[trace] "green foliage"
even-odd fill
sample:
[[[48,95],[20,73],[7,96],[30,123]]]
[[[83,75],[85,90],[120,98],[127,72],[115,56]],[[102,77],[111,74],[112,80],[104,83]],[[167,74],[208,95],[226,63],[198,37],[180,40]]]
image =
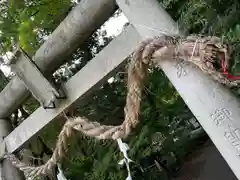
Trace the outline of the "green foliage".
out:
[[[149,78],[149,84],[146,86],[144,99],[142,100],[141,123],[134,133],[127,141],[132,150],[129,153],[131,158],[136,161],[136,164],[132,164],[133,175],[135,179],[167,179],[170,174],[174,175],[174,173],[183,163],[185,155],[192,151],[197,143],[189,140],[189,134],[193,127],[189,125],[188,120],[193,116],[180,97],[166,78],[163,73],[156,70],[153,70]],[[232,65],[232,73],[239,71],[238,66],[239,47],[237,43],[239,39],[239,26],[236,18],[240,12],[237,8],[239,5],[239,1],[206,1],[208,0],[194,1],[174,0],[172,1],[166,0],[164,5],[173,18],[179,22],[179,26],[183,28],[185,32],[192,33],[200,33],[210,35],[215,35],[219,36],[233,44]],[[88,104],[79,106],[79,113],[85,115],[91,115],[93,120],[97,120],[103,123],[117,124],[123,120],[123,106],[125,101],[126,89],[124,90],[126,77],[120,77],[117,73],[115,80],[112,84],[106,84],[91,96],[92,100],[88,100]],[[109,170],[102,175],[102,172],[96,177],[94,172],[102,171],[101,167],[91,168],[88,169],[92,177],[84,177],[87,179],[116,179],[120,177],[110,177],[106,176]],[[154,162],[148,157],[152,157],[167,166],[169,174],[165,169],[160,171],[154,166],[148,169]],[[112,166],[117,166],[117,159],[108,165],[108,170]],[[105,155],[98,159],[98,163],[102,165]],[[107,156],[114,157],[110,150],[106,152]],[[115,171],[114,174],[122,173],[122,171]],[[104,147],[98,146],[99,151]],[[112,111],[115,115],[113,120],[112,116]],[[139,169],[144,169],[143,172]],[[146,161],[142,161],[144,158]]]
[[[3,44],[4,48],[1,53],[5,52],[12,49],[14,44],[19,44],[24,50],[30,54],[34,53],[43,41],[44,36],[49,35],[58,25],[63,19],[73,4],[72,4],[70,0],[51,0],[53,1],[45,0],[36,0],[32,1],[28,0],[24,1],[13,1],[4,1],[0,3],[0,7],[1,11],[0,16],[0,28],[1,32],[0,37]]]
[[[149,77],[144,90],[144,96],[142,100],[140,116],[141,122],[132,135],[125,140],[130,145],[129,157],[135,161],[131,166],[132,174],[134,179],[142,179],[146,180],[159,179],[170,179],[181,166],[184,160],[185,155],[194,149],[196,142],[190,141],[189,134],[195,128],[188,122],[193,116],[177,92],[161,70],[154,69],[150,69]],[[63,19],[74,5],[70,0],[34,0],[16,1],[12,0],[7,3],[0,3],[0,37],[4,47],[1,53],[5,52],[13,48],[13,44],[18,43],[30,54],[33,54],[43,41],[45,36],[49,35]],[[239,8],[240,4],[238,0],[160,0],[161,3],[175,20],[179,22],[179,26],[183,29],[185,33],[200,33],[208,35],[217,35],[228,41],[232,44],[232,73],[236,74],[240,71],[239,66],[239,59],[240,45],[238,45],[240,38],[240,25],[237,18],[240,14]],[[127,175],[125,167],[120,167],[117,163],[122,157],[116,143],[111,141],[99,141],[76,133],[75,137],[69,143],[69,152],[64,159],[63,167],[66,175],[70,180],[85,179],[90,180],[121,179],[125,179]],[[126,67],[123,66],[114,76],[114,80],[111,84],[107,82],[85,99],[85,103],[79,104],[75,104],[78,114],[82,116],[86,116],[93,121],[98,121],[104,124],[120,124],[124,118],[124,109],[126,94]],[[71,77],[78,71],[105,46],[112,40],[112,37],[106,37],[105,32],[99,31],[95,33],[80,47],[76,51],[60,69],[54,73],[55,80],[59,83],[67,81]],[[57,120],[44,129],[41,136],[49,147],[54,148],[57,136],[64,122],[65,121]],[[32,112],[39,106],[34,99],[30,99],[26,105],[28,110]],[[99,36],[104,40],[104,44],[99,43]],[[161,168],[156,165],[156,162],[160,164]]]
[[[163,73],[155,69],[150,73],[149,82],[145,89],[144,98],[142,102],[141,120],[142,122],[132,135],[128,138],[127,142],[131,148],[129,154],[132,159],[136,161],[132,166],[133,170],[133,177],[140,179],[154,179],[161,177],[167,179],[166,171],[160,171],[154,165],[152,169],[148,167],[153,165],[154,161],[148,160],[147,156],[152,156],[160,162],[166,161],[169,168],[174,172],[180,165],[179,158],[183,158],[186,153],[183,144],[188,141],[187,135],[191,128],[185,123],[192,115]],[[97,141],[91,138],[86,140],[82,138],[79,143],[82,149],[77,149],[74,144],[70,149],[71,158],[69,162],[65,161],[66,172],[72,180],[80,177],[87,179],[117,179],[126,177],[126,170],[117,166],[117,162],[121,159],[121,155],[118,149],[115,142],[107,142]],[[88,116],[92,120],[97,120],[102,123],[107,124],[117,124],[121,123],[124,117],[123,110],[126,95],[125,80],[126,78],[125,73],[121,74],[116,74],[114,82],[110,84],[106,83],[98,90],[93,93],[88,99],[86,104],[77,105],[77,109],[80,115]],[[75,167],[70,164],[77,164],[79,171],[84,169],[85,173],[78,174],[73,173]],[[84,154],[84,157],[77,157],[82,160],[76,161],[76,154]],[[142,173],[141,168],[145,169]]]

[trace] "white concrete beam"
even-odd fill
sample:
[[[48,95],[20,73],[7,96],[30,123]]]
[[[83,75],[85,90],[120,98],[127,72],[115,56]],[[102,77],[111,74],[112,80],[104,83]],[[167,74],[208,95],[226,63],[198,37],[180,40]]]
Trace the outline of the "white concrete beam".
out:
[[[114,12],[116,8],[115,0],[82,0],[68,15],[55,30],[39,49],[38,49],[33,58],[36,63],[43,73],[47,76],[57,69],[61,64],[63,64],[67,57],[73,53],[84,41],[110,17]],[[19,105],[23,103],[30,94],[22,82],[19,78],[15,77],[10,81],[0,94],[0,117],[3,118],[8,117]]]
[[[63,110],[67,108],[73,103],[80,98],[87,94],[92,92],[93,88],[100,87],[104,81],[108,79],[111,75],[124,61],[133,51],[137,47],[141,40],[140,36],[137,32],[133,26],[129,26],[94,58],[64,85],[64,90],[67,95],[68,99],[61,102],[61,104],[58,104],[58,108],[54,109],[49,109],[47,110],[40,107],[25,120],[5,138],[6,146],[8,152],[11,153],[18,149],[32,137],[37,134],[40,130],[46,126],[60,114]]]

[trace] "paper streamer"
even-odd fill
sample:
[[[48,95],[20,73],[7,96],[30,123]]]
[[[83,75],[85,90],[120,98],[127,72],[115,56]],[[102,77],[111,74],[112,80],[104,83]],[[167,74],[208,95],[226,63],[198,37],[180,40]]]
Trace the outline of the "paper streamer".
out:
[[[67,180],[67,179],[64,175],[62,170],[61,170],[59,166],[58,167],[59,174],[58,172],[57,176],[57,180]]]
[[[127,168],[128,174],[128,178],[127,176],[126,180],[132,180],[130,168],[129,163],[134,161],[132,161],[132,160],[128,158],[128,156],[127,152],[130,148],[129,147],[126,143],[123,143],[121,139],[117,139],[118,145],[120,150],[123,154],[124,155],[124,159],[120,160],[118,164],[120,165],[124,165],[125,162]]]

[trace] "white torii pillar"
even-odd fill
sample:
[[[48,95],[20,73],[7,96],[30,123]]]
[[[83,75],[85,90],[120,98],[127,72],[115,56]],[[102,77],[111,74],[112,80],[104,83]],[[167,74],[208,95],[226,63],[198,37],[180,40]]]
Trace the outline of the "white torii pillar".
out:
[[[192,112],[196,117],[224,158],[239,180],[240,178],[240,173],[239,169],[240,165],[240,103],[230,91],[221,85],[215,82],[209,77],[202,73],[199,69],[187,64],[171,61],[160,61],[159,64],[179,93]],[[132,24],[133,24],[143,39],[147,37],[151,37],[165,33],[171,35],[179,33],[177,25],[168,14],[160,5],[156,0],[116,0],[119,6]]]
[[[0,162],[0,180],[24,180],[25,178],[23,172],[18,169],[12,165],[12,164],[9,160],[5,159]],[[9,120],[1,119],[0,120],[0,141],[1,147],[0,145],[0,152],[2,156],[5,152],[5,150],[2,146],[4,143],[4,138],[11,132],[12,128],[10,123]]]

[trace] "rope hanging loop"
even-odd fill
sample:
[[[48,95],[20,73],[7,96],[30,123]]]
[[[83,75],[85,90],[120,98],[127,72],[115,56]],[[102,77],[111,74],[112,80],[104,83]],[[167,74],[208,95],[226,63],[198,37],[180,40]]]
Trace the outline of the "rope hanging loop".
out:
[[[150,65],[156,66],[158,60],[174,60],[181,59],[196,65],[202,72],[212,77],[216,81],[229,87],[237,86],[240,83],[237,81],[233,81],[217,70],[217,64],[221,68],[227,70],[229,65],[229,44],[223,43],[221,39],[216,37],[206,37],[199,35],[193,35],[186,37],[181,37],[165,36],[150,38],[141,42],[134,52],[128,68],[128,75],[126,104],[124,109],[125,119],[121,125],[116,126],[106,125],[102,125],[97,122],[92,122],[84,117],[72,117],[68,118],[59,135],[56,145],[56,147],[51,158],[44,165],[37,167],[32,167],[25,164],[20,161],[13,155],[6,156],[14,165],[23,171],[27,177],[34,177],[42,175],[46,175],[56,167],[56,164],[60,162],[64,154],[67,150],[67,145],[68,139],[72,136],[74,129],[86,135],[94,137],[98,139],[111,139],[116,140],[122,138],[126,138],[137,125],[140,122],[138,118],[140,110],[140,104],[142,96],[142,92],[147,74],[147,71]]]

